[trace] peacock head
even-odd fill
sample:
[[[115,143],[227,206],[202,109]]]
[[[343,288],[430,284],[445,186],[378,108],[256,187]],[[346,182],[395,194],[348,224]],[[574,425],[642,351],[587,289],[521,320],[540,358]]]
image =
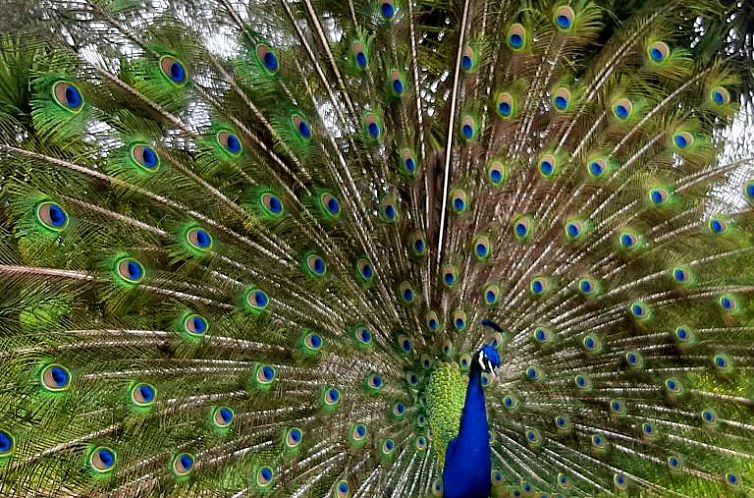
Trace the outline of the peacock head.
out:
[[[476,356],[476,360],[483,372],[490,374],[494,374],[496,369],[501,365],[501,358],[499,352],[492,345],[484,345],[479,351]]]

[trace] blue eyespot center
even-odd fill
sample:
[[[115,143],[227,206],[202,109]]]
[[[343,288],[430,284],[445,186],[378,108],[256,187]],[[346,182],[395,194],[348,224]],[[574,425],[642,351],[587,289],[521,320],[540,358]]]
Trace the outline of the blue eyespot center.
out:
[[[458,198],[453,201],[454,205],[454,209],[457,211],[463,211],[465,208],[465,203],[463,199]]]
[[[397,95],[401,95],[404,91],[404,87],[403,83],[400,79],[397,79],[393,80],[393,89],[394,91]]]
[[[65,92],[65,96],[68,107],[74,110],[80,108],[83,104],[83,98],[79,90],[75,86],[71,85],[67,85]]]
[[[103,466],[107,468],[111,467],[114,463],[115,459],[114,453],[108,449],[101,449],[97,451],[97,455]]]
[[[372,122],[368,124],[368,129],[369,135],[373,138],[378,138],[380,135],[380,128],[378,124],[374,122]]]
[[[630,114],[629,109],[624,105],[620,104],[615,107],[615,112],[618,118],[622,119],[626,119],[628,118]]]
[[[470,139],[473,138],[474,134],[474,130],[472,126],[468,124],[464,124],[466,125],[463,125],[462,130],[463,134],[466,139]]]
[[[58,228],[65,226],[67,222],[68,218],[64,210],[59,206],[55,204],[49,204],[49,217],[52,225]]]
[[[465,71],[470,71],[473,67],[473,61],[471,57],[465,54],[462,58],[462,66]]]
[[[274,372],[273,368],[269,366],[265,366],[262,370],[264,380],[271,380],[274,376]]]
[[[327,208],[329,212],[333,215],[337,215],[340,211],[341,207],[339,201],[334,197],[330,197],[327,202]]]
[[[561,96],[557,96],[554,101],[555,105],[559,110],[563,110],[567,108],[568,106],[568,101],[565,97]]]
[[[563,15],[558,15],[556,19],[558,26],[562,29],[567,29],[571,27],[572,23],[571,19],[567,16]]]
[[[272,195],[274,196],[270,196],[269,201],[269,208],[272,213],[277,214],[281,213],[283,209],[282,203],[280,199],[276,196]]]
[[[313,334],[310,337],[310,342],[313,348],[318,349],[322,344],[322,339],[319,335]]]
[[[155,393],[154,389],[147,385],[141,385],[139,388],[139,393],[144,402],[148,403],[153,401],[155,397]]]
[[[0,430],[0,454],[4,454],[8,453],[12,450],[13,446],[13,440],[10,434],[4,431]]]
[[[411,158],[409,158],[405,160],[405,166],[407,170],[411,173],[415,172],[416,168],[416,166],[415,161]]]
[[[255,300],[258,307],[265,307],[268,303],[268,298],[266,294],[262,291],[258,290],[254,293]]]
[[[387,2],[383,2],[381,6],[381,13],[383,18],[387,20],[391,19],[395,16],[396,12],[395,6]]]
[[[176,61],[170,65],[170,76],[173,81],[177,83],[181,83],[185,82],[186,78],[186,72],[184,66],[180,63]]]
[[[356,56],[356,61],[358,66],[363,69],[364,68],[368,65],[368,60],[366,54],[363,52],[358,52]]]
[[[681,149],[684,149],[688,147],[688,141],[686,137],[682,134],[679,134],[674,137],[674,141],[677,147]]]
[[[305,139],[307,139],[311,138],[312,134],[310,126],[305,121],[301,121],[298,126],[299,132],[301,136]]]
[[[506,102],[501,102],[498,106],[498,110],[501,115],[505,117],[507,117],[511,115],[512,111],[512,107],[510,103]]]
[[[523,45],[523,37],[519,34],[512,34],[509,38],[509,42],[512,47],[517,49],[522,47]]]
[[[264,56],[264,64],[267,69],[271,71],[276,71],[279,65],[278,60],[276,56],[272,51],[268,51]]]
[[[230,153],[236,154],[241,151],[241,143],[238,137],[232,133],[227,136],[227,148]]]
[[[487,257],[489,251],[486,245],[482,243],[478,243],[476,246],[476,253],[478,257],[483,258]]]
[[[495,183],[499,183],[502,181],[503,177],[502,173],[500,171],[496,170],[492,170],[490,173],[490,177],[494,184]]]
[[[61,367],[53,367],[50,371],[51,376],[54,383],[56,387],[61,388],[67,386],[70,380],[70,375],[67,370]]]
[[[133,261],[129,261],[127,264],[127,269],[128,277],[133,280],[139,280],[143,275],[143,269],[141,265],[137,262]]]
[[[515,228],[517,236],[522,237],[526,236],[528,231],[528,230],[527,226],[523,223],[517,223]]]
[[[658,62],[662,62],[664,58],[664,53],[658,48],[652,48],[650,51],[650,55],[653,61]]]

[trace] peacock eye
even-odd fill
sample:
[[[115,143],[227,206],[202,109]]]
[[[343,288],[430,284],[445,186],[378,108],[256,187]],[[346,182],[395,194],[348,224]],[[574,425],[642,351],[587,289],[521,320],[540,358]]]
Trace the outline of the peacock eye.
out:
[[[77,86],[70,82],[66,81],[57,81],[52,87],[52,92],[55,102],[62,107],[70,112],[77,113],[84,107],[84,98]]]
[[[160,58],[160,69],[165,77],[177,87],[184,86],[188,80],[188,72],[185,65],[177,58],[169,55],[165,55]]]

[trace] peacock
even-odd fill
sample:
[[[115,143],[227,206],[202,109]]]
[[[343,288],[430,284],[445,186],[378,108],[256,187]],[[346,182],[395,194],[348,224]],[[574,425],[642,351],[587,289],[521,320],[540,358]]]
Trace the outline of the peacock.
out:
[[[308,498],[691,497],[754,496],[754,150],[749,139],[753,72],[749,3],[720,0],[37,0],[28,2],[28,21],[0,33],[0,497],[269,497]],[[13,19],[23,1],[2,15]]]

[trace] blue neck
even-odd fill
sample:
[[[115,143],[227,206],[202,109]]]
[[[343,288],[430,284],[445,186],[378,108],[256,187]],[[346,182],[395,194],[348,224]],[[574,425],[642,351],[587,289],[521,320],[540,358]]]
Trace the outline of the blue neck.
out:
[[[475,360],[471,367],[469,382],[466,394],[466,398],[463,410],[458,438],[460,442],[468,442],[468,444],[488,446],[489,437],[485,398],[481,380],[481,369]]]
[[[446,462],[443,475],[444,493],[445,498],[488,498],[491,491],[491,452],[489,443],[488,426],[485,400],[481,377],[481,368],[475,360],[471,368],[465,403],[462,413],[458,436],[450,443],[446,452]]]

